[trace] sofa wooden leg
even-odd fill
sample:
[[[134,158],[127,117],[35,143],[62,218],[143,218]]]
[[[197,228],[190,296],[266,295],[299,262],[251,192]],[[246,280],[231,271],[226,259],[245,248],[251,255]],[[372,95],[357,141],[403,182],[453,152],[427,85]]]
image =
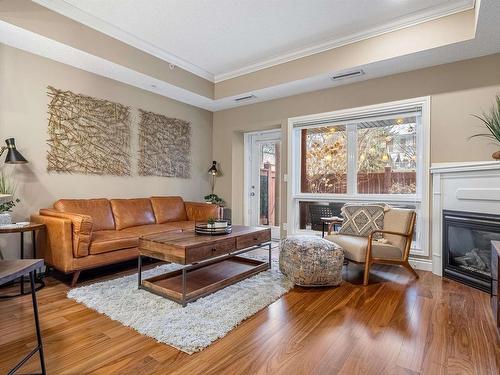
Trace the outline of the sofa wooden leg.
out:
[[[73,274],[72,278],[71,285],[72,288],[76,286],[78,279],[80,275],[81,271],[75,271]]]

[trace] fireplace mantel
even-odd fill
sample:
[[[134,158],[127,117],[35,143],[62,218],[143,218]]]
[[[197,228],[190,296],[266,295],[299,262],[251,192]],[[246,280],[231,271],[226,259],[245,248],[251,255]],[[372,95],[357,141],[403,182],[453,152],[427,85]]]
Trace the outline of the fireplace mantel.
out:
[[[442,210],[449,210],[473,212],[487,214],[498,214],[500,210],[500,162],[494,161],[480,161],[478,162],[444,163],[433,164],[430,169],[432,176],[432,234],[431,238],[432,252],[432,269],[435,274],[442,276]]]

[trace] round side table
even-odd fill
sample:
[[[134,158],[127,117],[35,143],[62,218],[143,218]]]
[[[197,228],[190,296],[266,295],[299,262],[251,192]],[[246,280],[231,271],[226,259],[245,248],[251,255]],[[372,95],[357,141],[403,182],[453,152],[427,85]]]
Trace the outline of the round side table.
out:
[[[5,226],[0,226],[0,235],[3,234],[20,233],[20,259],[25,259],[24,254],[24,232],[32,232],[33,258],[37,258],[36,247],[36,231],[41,230],[45,230],[45,225],[36,223],[29,223],[29,224],[22,226],[9,225]],[[31,294],[31,290],[25,291],[25,277],[21,275],[20,279],[20,292],[16,294],[10,295],[0,296],[1,299],[6,298],[11,298],[29,294]],[[35,290],[39,290],[45,286],[41,276],[36,274],[36,269],[34,272],[35,281],[38,285]]]

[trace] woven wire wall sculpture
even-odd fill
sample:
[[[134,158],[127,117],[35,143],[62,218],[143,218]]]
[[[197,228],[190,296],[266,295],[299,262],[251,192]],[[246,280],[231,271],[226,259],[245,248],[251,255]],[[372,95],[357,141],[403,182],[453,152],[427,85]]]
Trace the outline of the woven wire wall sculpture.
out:
[[[140,116],[139,129],[139,158],[138,169],[139,175],[146,176],[163,176],[172,177],[189,178],[191,170],[191,157],[190,153],[191,133],[190,123],[186,121],[178,119],[166,117],[166,116],[139,109]]]
[[[46,170],[55,172],[122,176],[131,174],[131,164],[130,141],[131,129],[130,108],[126,106],[106,100],[93,98],[68,91],[59,90],[49,86],[47,95],[51,98],[48,108],[49,119],[48,128],[49,137],[48,141],[49,149],[47,155],[48,166]]]

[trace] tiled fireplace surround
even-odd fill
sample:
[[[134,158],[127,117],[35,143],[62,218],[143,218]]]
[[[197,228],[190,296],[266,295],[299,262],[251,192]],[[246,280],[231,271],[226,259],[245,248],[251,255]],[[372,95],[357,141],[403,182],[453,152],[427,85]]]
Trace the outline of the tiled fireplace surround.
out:
[[[469,212],[490,215],[500,215],[500,162],[489,162],[445,163],[433,164],[431,168],[432,180],[432,222],[431,235],[432,257],[432,273],[443,276],[443,256],[443,210]]]

